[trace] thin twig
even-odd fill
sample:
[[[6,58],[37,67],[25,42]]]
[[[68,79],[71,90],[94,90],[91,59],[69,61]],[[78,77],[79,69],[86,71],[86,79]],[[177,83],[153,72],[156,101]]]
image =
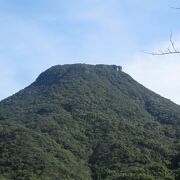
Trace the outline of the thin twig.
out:
[[[177,48],[176,47],[174,41],[172,39],[172,33],[171,31],[170,38],[170,44],[168,48],[164,50],[159,50],[159,52],[145,52],[152,55],[165,55],[176,54],[180,54],[180,50]]]

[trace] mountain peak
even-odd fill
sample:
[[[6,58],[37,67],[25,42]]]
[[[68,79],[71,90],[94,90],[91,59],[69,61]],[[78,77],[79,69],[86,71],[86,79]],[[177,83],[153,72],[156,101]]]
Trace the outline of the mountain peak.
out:
[[[147,89],[121,70],[121,66],[111,65],[97,65],[73,64],[71,65],[62,65],[54,66],[42,73],[33,84],[14,95],[0,102],[0,179],[57,179],[68,180],[72,179],[81,180],[113,179],[132,180],[161,180],[168,179],[170,180],[179,179],[179,161],[180,117],[180,106],[179,106]]]
[[[97,73],[102,73],[107,74],[115,72],[120,72],[122,71],[122,67],[121,66],[113,65],[109,65],[99,64],[95,65],[83,64],[67,64],[65,65],[59,65],[53,66],[44,72],[40,74],[35,83],[33,84],[43,84],[50,85],[54,83],[59,82],[62,78],[63,77],[77,74],[82,76],[86,74]]]

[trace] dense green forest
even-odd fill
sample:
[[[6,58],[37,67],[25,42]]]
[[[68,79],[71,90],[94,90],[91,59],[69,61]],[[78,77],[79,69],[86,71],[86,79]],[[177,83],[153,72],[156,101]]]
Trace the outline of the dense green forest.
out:
[[[147,89],[133,79],[127,74],[122,71],[120,67],[113,65],[95,65],[75,64],[73,65],[60,65],[52,67],[41,74],[31,85],[12,96],[0,102],[0,179],[5,180],[96,180],[180,180],[180,106],[175,104],[169,100],[162,97]]]

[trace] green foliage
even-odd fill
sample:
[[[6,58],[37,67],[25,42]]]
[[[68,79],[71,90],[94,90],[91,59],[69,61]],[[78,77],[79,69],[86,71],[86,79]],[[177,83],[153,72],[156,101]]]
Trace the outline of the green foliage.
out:
[[[97,180],[103,179],[112,180],[118,179],[127,180],[177,180],[180,176],[179,158],[180,138],[180,107],[167,99],[163,98],[142,86],[122,71],[118,71],[116,66],[75,64],[71,65],[55,66],[42,73],[33,84],[14,95],[0,102],[0,179],[4,180],[9,179],[43,180],[62,179],[88,180],[92,179]]]

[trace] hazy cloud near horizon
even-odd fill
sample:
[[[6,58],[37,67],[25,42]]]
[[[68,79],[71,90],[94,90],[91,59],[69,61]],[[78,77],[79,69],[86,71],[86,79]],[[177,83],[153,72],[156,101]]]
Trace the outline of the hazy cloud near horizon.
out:
[[[133,78],[146,87],[163,96],[179,104],[180,104],[180,98],[179,94],[180,90],[180,86],[178,82],[180,81],[180,64],[179,57],[174,57],[172,62],[172,57],[166,58],[154,58],[154,59],[144,56],[137,56],[137,59],[125,65],[124,64],[124,68],[125,72],[129,73]]]
[[[150,0],[145,2],[141,0],[114,0],[110,1],[94,0],[89,0],[85,1],[79,0],[75,1],[41,0],[33,2],[29,0],[25,1],[19,0],[10,1],[0,0],[0,28],[1,26],[0,37],[1,41],[0,46],[0,65],[1,69],[0,74],[1,87],[0,92],[0,99],[5,98],[23,88],[32,82],[43,71],[53,65],[66,63],[113,64],[123,65],[123,69],[144,85],[162,95],[180,104],[180,96],[178,93],[180,89],[178,82],[180,76],[179,69],[180,64],[178,60],[180,56],[156,57],[145,54],[140,52],[167,46],[168,36],[172,30],[175,37],[178,36],[180,25],[178,25],[179,13],[171,9],[176,3],[169,0],[161,1]]]

